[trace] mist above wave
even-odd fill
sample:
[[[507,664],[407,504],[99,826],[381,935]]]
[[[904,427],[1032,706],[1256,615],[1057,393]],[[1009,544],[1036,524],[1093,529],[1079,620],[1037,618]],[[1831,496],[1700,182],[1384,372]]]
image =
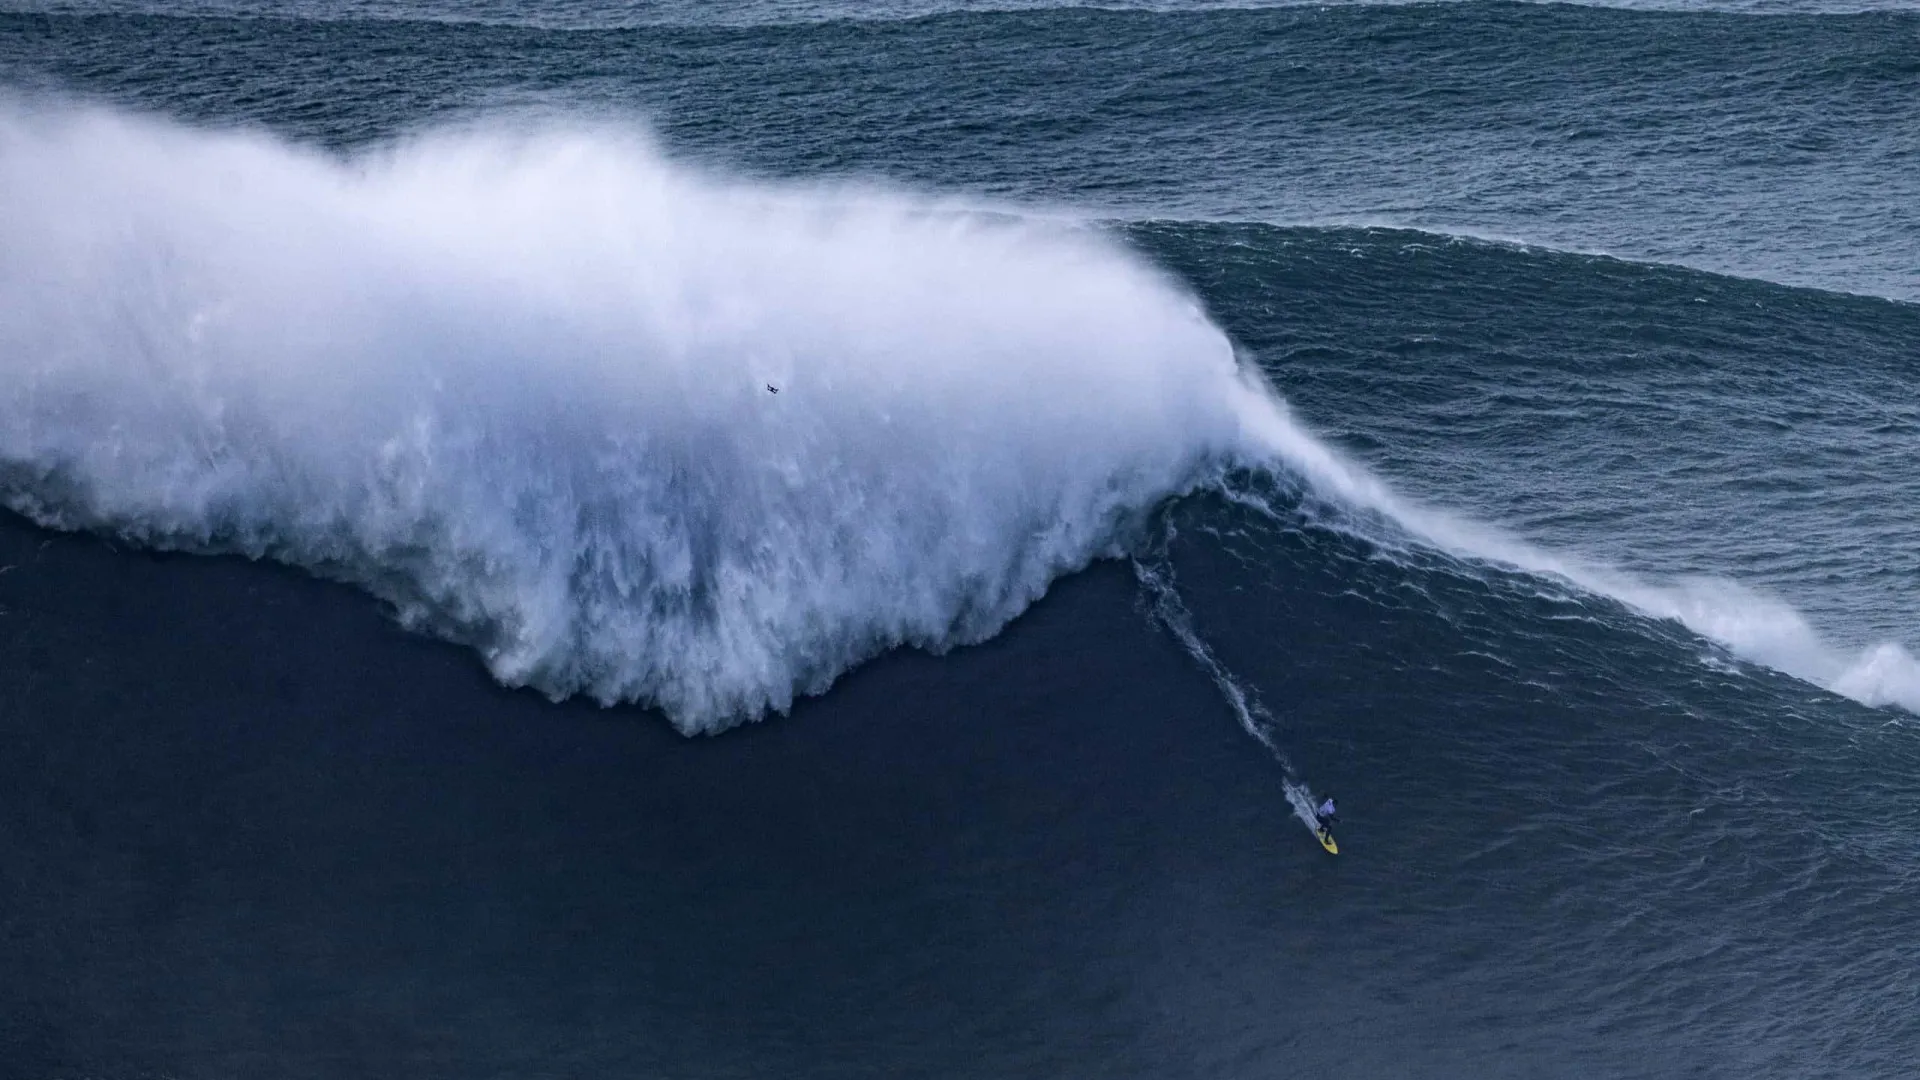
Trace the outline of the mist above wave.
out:
[[[255,134],[203,132],[103,111],[13,109],[0,124],[0,490],[7,505],[57,527],[104,529],[151,545],[272,557],[355,583],[393,603],[406,623],[476,646],[504,683],[661,706],[684,731],[708,731],[788,706],[871,654],[903,643],[937,650],[990,636],[1062,574],[1116,549],[1146,509],[1201,480],[1238,446],[1243,414],[1269,400],[1240,370],[1230,344],[1180,288],[1102,239],[867,192],[754,189],[680,171],[629,132],[477,129],[432,134],[342,161]]]

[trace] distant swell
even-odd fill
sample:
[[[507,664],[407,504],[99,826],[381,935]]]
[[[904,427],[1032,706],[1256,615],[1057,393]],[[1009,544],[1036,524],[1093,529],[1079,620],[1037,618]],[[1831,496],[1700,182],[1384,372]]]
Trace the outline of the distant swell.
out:
[[[903,644],[938,650],[990,636],[1066,572],[1119,549],[1146,508],[1205,479],[1240,443],[1241,416],[1267,396],[1243,377],[1230,344],[1180,288],[1106,241],[867,193],[756,190],[707,180],[667,165],[633,135],[601,130],[443,133],[343,162],[257,135],[203,133],[104,112],[12,113],[0,119],[0,485],[6,504],[56,527],[102,529],[152,545],[272,557],[358,584],[395,605],[405,623],[475,646],[504,683],[662,707],[684,731],[709,731],[788,706],[875,652]]]

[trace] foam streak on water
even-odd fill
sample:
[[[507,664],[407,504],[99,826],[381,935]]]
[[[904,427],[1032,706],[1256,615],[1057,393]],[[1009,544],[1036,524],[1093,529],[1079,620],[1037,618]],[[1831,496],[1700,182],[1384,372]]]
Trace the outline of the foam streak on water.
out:
[[[1145,558],[1136,558],[1132,564],[1153,620],[1170,634],[1210,678],[1244,730],[1264,746],[1283,771],[1282,789],[1297,819],[1311,831],[1319,831],[1315,799],[1307,783],[1298,774],[1281,741],[1281,724],[1259,699],[1257,693],[1228,670],[1196,628],[1191,613],[1179,593],[1171,562],[1166,558],[1165,549],[1172,538],[1172,525],[1168,521],[1155,551]]]

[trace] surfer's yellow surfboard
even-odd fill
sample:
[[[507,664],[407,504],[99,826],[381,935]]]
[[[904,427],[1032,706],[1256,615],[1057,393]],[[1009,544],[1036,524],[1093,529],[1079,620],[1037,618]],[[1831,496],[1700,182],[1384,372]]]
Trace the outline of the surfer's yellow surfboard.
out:
[[[1315,832],[1316,837],[1326,851],[1332,854],[1338,854],[1338,847],[1329,829],[1320,829]]]

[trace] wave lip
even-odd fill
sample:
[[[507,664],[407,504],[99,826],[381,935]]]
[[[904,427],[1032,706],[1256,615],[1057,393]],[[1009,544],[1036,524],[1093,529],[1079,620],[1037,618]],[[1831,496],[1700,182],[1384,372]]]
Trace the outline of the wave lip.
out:
[[[503,683],[659,706],[686,732],[710,731],[787,707],[868,656],[902,643],[937,650],[990,636],[1062,574],[1117,550],[1147,507],[1206,478],[1236,448],[1249,395],[1231,346],[1182,289],[1099,237],[859,191],[774,190],[721,183],[671,166],[631,133],[583,129],[446,131],[343,161],[257,135],[203,133],[105,111],[0,112],[0,413],[0,492],[8,505],[52,526],[106,530],[156,546],[268,556],[357,584],[394,604],[404,623],[475,645]]]
[[[1793,606],[1724,578],[1702,577],[1655,583],[1618,569],[1543,548],[1495,528],[1408,501],[1362,467],[1346,460],[1291,419],[1283,403],[1246,413],[1249,443],[1264,446],[1275,468],[1297,477],[1337,511],[1323,522],[1390,549],[1411,542],[1469,561],[1494,565],[1566,583],[1588,594],[1607,597],[1649,617],[1674,621],[1743,658],[1876,708],[1891,705],[1920,714],[1920,661],[1898,643],[1879,643],[1854,654],[1824,638]]]

